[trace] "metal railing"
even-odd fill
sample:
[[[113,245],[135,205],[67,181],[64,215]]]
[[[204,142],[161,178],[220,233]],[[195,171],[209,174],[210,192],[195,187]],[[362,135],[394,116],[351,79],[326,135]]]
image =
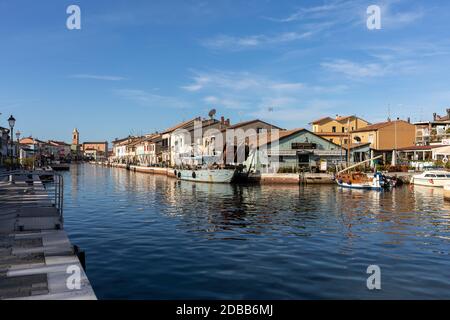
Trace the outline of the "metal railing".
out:
[[[37,175],[41,177],[40,181],[44,183],[45,182],[44,186],[46,189],[52,202],[52,204],[57,210],[62,222],[63,222],[64,202],[64,179],[62,175],[54,171],[34,170],[14,170],[10,171],[0,171],[0,182],[6,178],[9,183],[15,183],[17,177],[25,177],[31,180],[33,175]],[[23,180],[27,182],[27,179]]]

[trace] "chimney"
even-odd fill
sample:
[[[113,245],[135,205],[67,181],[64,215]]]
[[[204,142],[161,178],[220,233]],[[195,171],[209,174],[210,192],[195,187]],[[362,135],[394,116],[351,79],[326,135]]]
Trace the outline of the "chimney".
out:
[[[449,119],[450,121],[450,108],[448,108],[446,109],[447,115],[447,116]]]
[[[336,119],[340,118],[339,117],[338,113],[337,115],[336,113]]]
[[[225,119],[224,116],[221,116],[221,121],[220,119],[221,124],[224,124],[225,123]]]
[[[408,117],[407,120],[408,123],[411,123],[410,117]]]
[[[437,119],[437,113],[433,113],[433,121],[436,121]]]
[[[396,120],[399,121],[400,119],[398,116]]]
[[[225,122],[225,125],[230,126],[230,120],[228,117]]]

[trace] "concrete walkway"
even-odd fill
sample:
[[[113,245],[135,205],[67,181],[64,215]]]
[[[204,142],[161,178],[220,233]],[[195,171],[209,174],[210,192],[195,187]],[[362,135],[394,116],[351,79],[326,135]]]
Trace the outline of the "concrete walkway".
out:
[[[38,176],[19,176],[13,185],[4,179],[0,181],[0,299],[31,299],[35,300],[56,299],[96,299],[95,294],[76,254],[63,228],[63,221]],[[81,276],[77,277],[78,270]]]

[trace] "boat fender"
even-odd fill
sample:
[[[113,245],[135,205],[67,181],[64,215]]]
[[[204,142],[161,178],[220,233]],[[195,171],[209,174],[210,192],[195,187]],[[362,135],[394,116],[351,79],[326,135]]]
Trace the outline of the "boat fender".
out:
[[[178,172],[178,178],[181,178],[181,172]]]
[[[177,170],[174,170],[174,176],[177,177]]]
[[[194,172],[192,172],[192,178],[196,179],[194,178],[196,178],[196,173]]]

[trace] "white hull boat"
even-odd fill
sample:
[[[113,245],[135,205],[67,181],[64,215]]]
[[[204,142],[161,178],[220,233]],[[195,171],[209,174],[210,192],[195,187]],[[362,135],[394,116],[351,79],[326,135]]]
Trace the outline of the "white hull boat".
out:
[[[173,171],[177,178],[181,180],[197,182],[216,183],[231,183],[235,177],[237,170],[235,169],[201,169],[195,170],[177,169]]]
[[[450,184],[450,172],[442,171],[427,171],[423,173],[418,175],[413,176],[411,183],[415,185],[434,187],[443,188],[445,185]]]

